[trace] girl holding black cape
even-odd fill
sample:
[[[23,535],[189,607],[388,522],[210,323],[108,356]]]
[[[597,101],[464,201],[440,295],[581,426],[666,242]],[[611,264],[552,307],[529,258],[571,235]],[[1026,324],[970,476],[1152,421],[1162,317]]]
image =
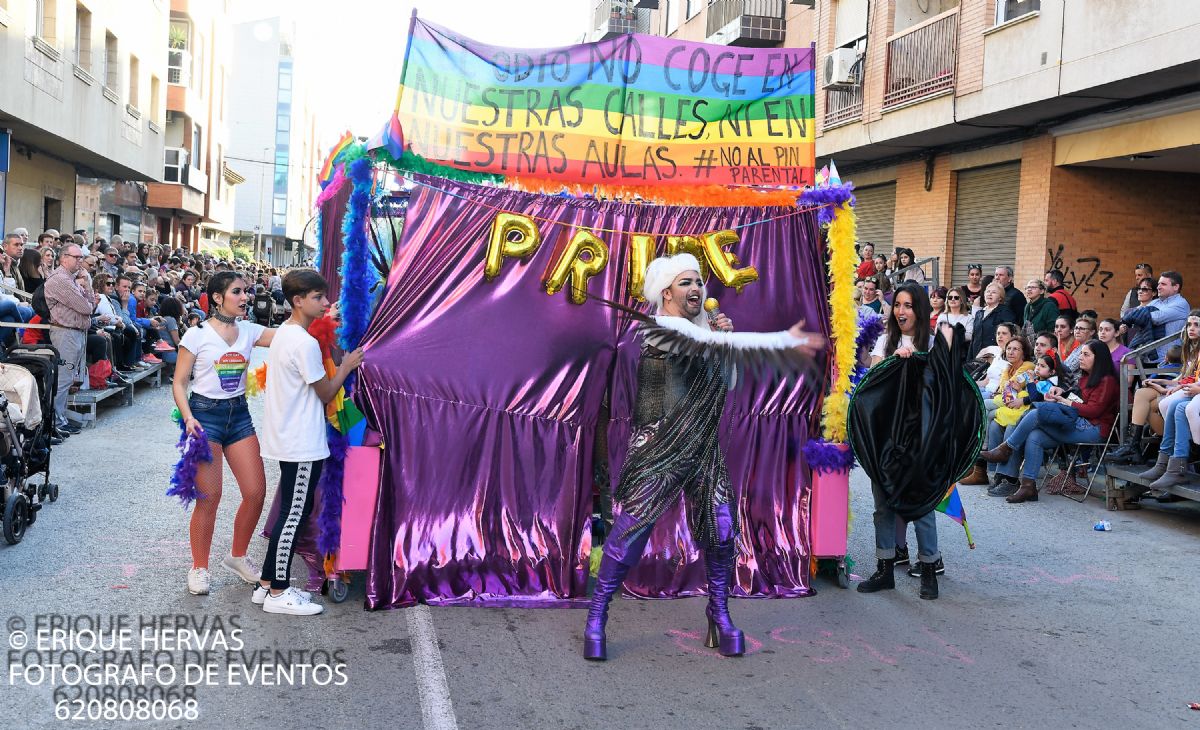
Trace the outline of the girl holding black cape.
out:
[[[924,287],[907,281],[897,289],[886,329],[871,355],[886,358],[874,366],[857,388],[850,407],[849,436],[855,455],[872,481],[877,571],[859,585],[858,592],[869,593],[895,588],[893,570],[896,558],[896,517],[915,524],[921,573],[920,598],[938,598],[936,566],[940,561],[934,510],[952,484],[972,466],[982,441],[982,403],[977,389],[963,368],[968,353],[963,326],[942,325],[939,338],[930,336],[930,305]]]

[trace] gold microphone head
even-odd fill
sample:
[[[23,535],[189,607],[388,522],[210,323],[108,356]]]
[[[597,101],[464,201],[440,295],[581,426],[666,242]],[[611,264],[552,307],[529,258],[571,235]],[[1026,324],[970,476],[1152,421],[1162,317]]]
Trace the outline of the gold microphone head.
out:
[[[711,298],[711,297],[706,299],[703,306],[705,311],[710,313],[718,309],[718,302],[715,298]]]

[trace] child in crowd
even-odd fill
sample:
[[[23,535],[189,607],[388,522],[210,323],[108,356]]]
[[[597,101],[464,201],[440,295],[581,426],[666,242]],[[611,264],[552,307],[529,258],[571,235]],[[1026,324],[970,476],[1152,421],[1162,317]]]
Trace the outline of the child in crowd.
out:
[[[283,278],[282,285],[285,297],[292,306],[292,315],[276,331],[268,359],[264,402],[265,418],[261,438],[263,458],[280,461],[280,514],[272,530],[259,584],[252,598],[252,603],[261,604],[265,612],[295,615],[314,615],[323,612],[323,606],[311,601],[309,595],[290,586],[290,566],[296,538],[302,531],[312,509],[313,495],[329,451],[326,437],[324,405],[334,398],[348,375],[362,363],[362,349],[346,354],[333,375],[327,377],[318,342],[307,331],[312,322],[324,316],[329,308],[326,280],[314,270],[293,270]]]

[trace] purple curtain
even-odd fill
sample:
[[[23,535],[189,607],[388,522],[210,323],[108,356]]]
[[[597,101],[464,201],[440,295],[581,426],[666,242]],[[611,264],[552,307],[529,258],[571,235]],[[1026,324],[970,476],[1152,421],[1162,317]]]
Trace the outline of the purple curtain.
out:
[[[321,220],[321,242],[322,258],[319,264],[320,272],[329,283],[331,296],[335,299],[341,288],[341,280],[340,271],[344,246],[342,226],[353,187],[349,180],[343,180],[335,193],[320,206]]]
[[[425,178],[415,190],[386,291],[368,331],[359,400],[386,444],[368,579],[368,608],[388,608],[416,602],[554,606],[585,595],[593,494],[593,445],[599,413],[610,391],[609,461],[614,480],[624,456],[636,376],[637,336],[624,319],[601,304],[570,304],[565,292],[548,297],[540,282],[577,226],[593,230],[611,247],[608,267],[589,283],[589,292],[625,302],[628,233],[691,234],[736,227],[743,240],[734,250],[762,276],[739,296],[710,280],[710,291],[740,330],[780,330],[804,317],[813,329],[828,331],[823,249],[813,213],[786,208],[698,208],[612,203],[530,194]],[[738,595],[791,596],[808,593],[808,474],[800,448],[815,425],[819,401],[814,384],[747,382],[731,393],[720,434],[738,497],[745,540],[738,570]],[[661,520],[642,564],[627,584],[638,596],[671,597],[697,593],[703,582],[703,569],[680,512]],[[497,211],[519,212],[537,218],[543,244],[528,261],[507,260],[495,282],[484,281],[483,264],[491,222]]]

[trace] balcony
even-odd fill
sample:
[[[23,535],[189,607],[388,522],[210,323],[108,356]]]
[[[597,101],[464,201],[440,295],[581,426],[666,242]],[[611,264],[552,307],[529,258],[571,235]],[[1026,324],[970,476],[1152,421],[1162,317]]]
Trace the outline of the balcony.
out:
[[[887,42],[887,70],[883,109],[900,106],[954,89],[955,80],[956,42],[958,19],[957,7],[890,37]]]
[[[202,193],[207,193],[207,176],[199,169],[191,165],[189,151],[183,148],[168,147],[164,149],[164,171],[163,178],[164,182],[184,185]]]
[[[639,32],[646,32],[638,29],[638,14],[646,16],[645,25],[648,30],[649,11],[635,9],[634,5],[626,0],[601,0],[594,9],[594,15],[592,41],[612,39],[617,36]]]
[[[785,35],[785,16],[786,0],[716,0],[707,7],[707,42],[722,45],[750,47],[774,47],[783,42]]]
[[[826,91],[824,128],[828,129],[861,119],[863,107],[862,83],[846,89],[830,89]]]

